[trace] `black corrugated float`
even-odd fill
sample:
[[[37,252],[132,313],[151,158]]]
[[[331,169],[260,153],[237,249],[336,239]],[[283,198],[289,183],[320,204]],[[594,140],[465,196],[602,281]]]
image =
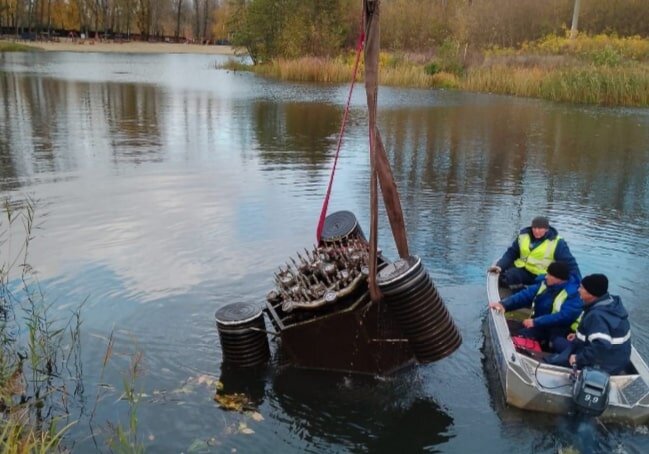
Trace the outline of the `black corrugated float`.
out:
[[[405,259],[401,259],[387,265],[378,273],[377,283],[384,296],[384,300],[391,310],[405,336],[408,340],[418,362],[427,363],[441,359],[451,354],[461,345],[461,336],[445,306],[427,271],[423,266],[419,257],[412,256]]]
[[[262,308],[253,304],[241,302],[227,305],[216,311],[215,315],[223,356],[224,364],[240,367],[250,367],[262,364],[268,361],[270,354],[268,339],[266,334]]]

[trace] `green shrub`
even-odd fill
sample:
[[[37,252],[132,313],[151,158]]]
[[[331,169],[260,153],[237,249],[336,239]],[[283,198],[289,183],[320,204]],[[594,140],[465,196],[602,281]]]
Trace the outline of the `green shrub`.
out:
[[[434,61],[433,61],[424,66],[424,72],[428,75],[433,75],[438,73],[442,70],[441,69],[438,63]]]
[[[596,50],[592,51],[589,56],[596,65],[603,66],[617,66],[621,64],[623,60],[622,54],[617,50],[612,47],[607,45],[603,48]]]

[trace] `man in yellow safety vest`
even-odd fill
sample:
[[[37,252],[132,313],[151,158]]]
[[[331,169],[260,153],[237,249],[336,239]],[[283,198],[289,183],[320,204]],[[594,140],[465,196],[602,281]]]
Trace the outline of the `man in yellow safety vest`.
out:
[[[535,339],[541,342],[547,342],[557,338],[564,338],[571,330],[572,326],[583,310],[583,303],[579,296],[579,283],[576,277],[570,275],[568,264],[561,262],[553,262],[548,266],[547,273],[544,278],[539,277],[536,283],[517,293],[497,302],[490,302],[489,307],[502,312],[514,310],[525,307],[532,307],[532,314],[530,318],[523,320],[523,329],[519,331],[518,335]]]
[[[541,216],[533,218],[531,226],[521,229],[518,236],[500,259],[494,265],[489,267],[487,271],[500,273],[499,278],[499,285],[516,291],[527,285],[533,284],[537,277],[546,273],[548,265],[554,261],[562,261],[568,266],[570,274],[579,280],[581,275],[576,261],[564,239],[559,236],[557,230],[550,225],[548,218]]]

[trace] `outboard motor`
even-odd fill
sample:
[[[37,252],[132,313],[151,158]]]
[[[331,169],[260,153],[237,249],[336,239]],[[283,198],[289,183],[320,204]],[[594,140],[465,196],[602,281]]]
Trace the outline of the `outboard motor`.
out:
[[[579,373],[574,369],[572,377],[576,377],[573,386],[573,400],[576,406],[578,412],[590,416],[599,416],[604,412],[608,404],[610,383],[610,377],[608,373],[596,368],[586,367]]]

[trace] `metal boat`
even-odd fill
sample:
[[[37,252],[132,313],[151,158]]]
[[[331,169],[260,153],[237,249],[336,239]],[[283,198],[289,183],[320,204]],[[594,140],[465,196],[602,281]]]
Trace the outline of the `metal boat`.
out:
[[[512,339],[511,330],[522,317],[521,311],[513,311],[504,314],[489,308],[487,317],[489,349],[494,356],[499,378],[506,401],[509,405],[527,410],[559,414],[574,413],[572,369],[565,367],[551,365],[543,362],[543,358],[547,353],[535,353],[516,348]],[[599,418],[604,421],[635,424],[643,424],[649,422],[649,368],[636,349],[632,347],[631,364],[625,374],[610,376],[609,404]],[[487,294],[489,302],[499,301],[506,296],[498,284],[498,274],[489,272],[487,276]]]

